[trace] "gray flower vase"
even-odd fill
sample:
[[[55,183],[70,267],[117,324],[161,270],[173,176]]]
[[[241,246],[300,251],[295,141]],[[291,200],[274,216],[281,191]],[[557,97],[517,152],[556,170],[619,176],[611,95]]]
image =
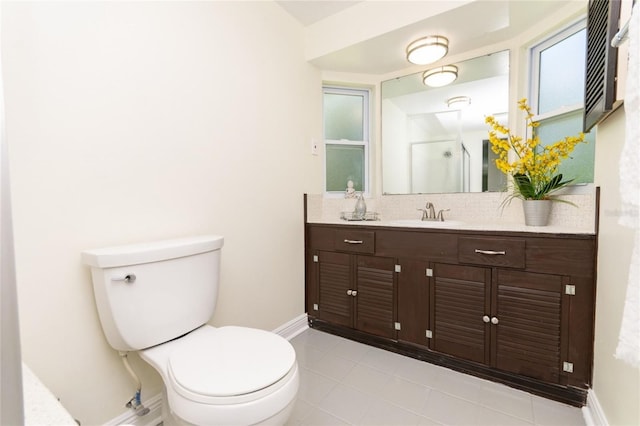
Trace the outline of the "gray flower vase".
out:
[[[548,223],[552,204],[552,200],[523,200],[523,208],[525,220],[525,225],[530,226],[546,226]]]

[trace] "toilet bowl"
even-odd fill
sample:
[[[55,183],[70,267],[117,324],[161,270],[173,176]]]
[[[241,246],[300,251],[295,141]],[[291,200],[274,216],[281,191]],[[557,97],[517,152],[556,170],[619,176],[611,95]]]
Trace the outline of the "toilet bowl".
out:
[[[229,326],[217,328],[205,325],[179,339],[139,352],[140,357],[154,367],[160,374],[165,384],[166,396],[175,424],[193,424],[197,425],[214,424],[226,425],[283,424],[289,416],[294,404],[299,384],[299,375],[294,350],[286,340],[278,335],[257,329]],[[165,426],[172,423],[165,421]]]
[[[164,384],[163,407],[163,421],[165,425],[283,425],[293,409],[299,385],[299,375],[295,351],[288,341],[275,333],[252,328],[232,326],[214,327],[207,324],[214,312],[218,294],[220,254],[224,238],[217,236],[197,237],[83,251],[82,256],[84,264],[90,265],[97,309],[106,339],[113,348],[121,352],[135,351],[160,374]]]

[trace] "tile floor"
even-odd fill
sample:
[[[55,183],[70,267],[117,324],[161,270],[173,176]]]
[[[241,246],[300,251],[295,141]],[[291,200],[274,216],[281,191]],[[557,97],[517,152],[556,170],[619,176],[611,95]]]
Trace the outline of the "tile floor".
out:
[[[301,374],[301,382],[296,406],[287,426],[314,425],[411,425],[492,426],[513,425],[566,426],[585,425],[581,409],[552,401],[501,385],[362,344],[313,329],[309,329],[290,340],[296,350]]]

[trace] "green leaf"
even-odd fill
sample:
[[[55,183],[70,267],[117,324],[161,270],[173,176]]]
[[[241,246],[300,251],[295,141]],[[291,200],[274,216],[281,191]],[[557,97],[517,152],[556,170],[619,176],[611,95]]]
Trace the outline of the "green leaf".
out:
[[[518,192],[521,197],[525,199],[535,199],[536,192],[535,188],[530,179],[527,175],[523,174],[516,174],[512,177],[514,177],[514,182],[516,186]]]
[[[573,179],[562,181],[563,174],[559,174],[555,176],[543,187],[541,192],[544,191],[544,194],[549,194],[573,182]]]

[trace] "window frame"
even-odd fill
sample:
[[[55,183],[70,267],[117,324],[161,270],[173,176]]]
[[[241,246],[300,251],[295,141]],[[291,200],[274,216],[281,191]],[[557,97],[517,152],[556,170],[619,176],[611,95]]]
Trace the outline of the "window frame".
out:
[[[324,150],[323,173],[323,188],[324,196],[328,198],[338,198],[344,196],[346,188],[346,181],[344,190],[336,191],[327,191],[327,149],[328,145],[357,146],[364,146],[363,171],[363,193],[368,196],[371,192],[370,179],[370,165],[371,105],[371,90],[366,88],[342,86],[326,84],[322,86],[323,93],[323,138]],[[331,94],[339,94],[361,96],[363,97],[363,114],[362,133],[364,141],[353,141],[345,139],[336,140],[334,139],[327,139],[325,134],[326,122],[326,117],[324,113],[324,95],[328,93]]]
[[[584,16],[572,22],[553,32],[548,33],[530,45],[527,49],[529,65],[528,102],[534,114],[533,120],[540,122],[555,118],[559,119],[567,115],[582,110],[584,114],[585,107],[584,96],[581,96],[581,101],[575,104],[562,106],[553,110],[540,114],[538,112],[539,103],[540,75],[540,53],[544,50],[572,36],[582,30],[587,31],[587,17]],[[594,183],[574,183],[562,189],[559,193],[564,194],[574,194],[583,193],[584,188],[592,187]],[[526,137],[532,137],[532,129],[526,127]],[[595,170],[595,163],[593,167]]]
[[[549,36],[544,38],[531,46],[528,50],[530,61],[529,82],[530,80],[528,100],[534,114],[534,121],[541,121],[555,117],[559,117],[568,113],[574,112],[580,109],[584,109],[584,97],[581,102],[570,105],[561,107],[551,111],[542,114],[538,114],[540,81],[540,53],[546,49],[568,38],[582,30],[586,31],[587,21],[586,16],[566,26]]]

